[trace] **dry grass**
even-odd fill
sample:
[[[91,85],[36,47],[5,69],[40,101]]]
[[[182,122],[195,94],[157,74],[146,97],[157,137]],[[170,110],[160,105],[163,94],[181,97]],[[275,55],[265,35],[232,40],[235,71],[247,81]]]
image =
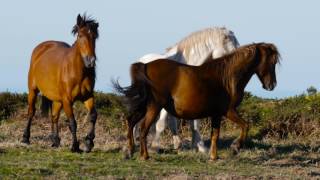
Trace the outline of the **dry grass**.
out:
[[[54,179],[61,178],[81,178],[114,179],[118,178],[141,179],[192,179],[196,178],[203,179],[254,179],[267,178],[273,179],[320,178],[320,140],[311,137],[307,138],[301,137],[288,137],[284,139],[264,138],[260,140],[251,138],[246,148],[241,151],[239,155],[234,156],[229,149],[229,146],[238,133],[238,129],[232,126],[227,122],[224,127],[219,145],[219,153],[220,159],[215,162],[208,162],[208,155],[198,153],[189,149],[190,145],[190,131],[184,125],[181,130],[185,149],[181,151],[172,150],[171,136],[168,130],[161,141],[164,151],[160,154],[151,153],[152,158],[146,162],[139,160],[137,152],[133,160],[123,160],[123,154],[122,149],[126,146],[125,127],[121,116],[117,119],[102,115],[98,116],[94,152],[87,154],[74,154],[69,152],[71,137],[65,115],[61,115],[60,124],[61,147],[56,149],[50,147],[51,143],[48,137],[51,128],[50,120],[41,118],[37,114],[31,130],[31,146],[27,146],[20,143],[26,119],[26,108],[22,108],[9,119],[1,122],[0,129],[0,178],[50,178]],[[76,105],[76,117],[78,124],[78,136],[81,140],[86,134],[87,126],[85,119],[86,113],[81,105]],[[209,134],[207,125],[203,124],[203,133],[206,138]]]

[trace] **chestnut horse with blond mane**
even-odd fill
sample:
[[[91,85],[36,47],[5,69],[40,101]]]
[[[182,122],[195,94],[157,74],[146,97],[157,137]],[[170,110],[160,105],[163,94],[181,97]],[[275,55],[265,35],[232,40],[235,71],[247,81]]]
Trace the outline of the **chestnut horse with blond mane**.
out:
[[[158,59],[170,59],[177,62],[195,66],[203,64],[207,57],[210,55],[214,58],[218,58],[222,56],[232,52],[238,47],[239,47],[239,43],[234,33],[230,30],[224,27],[212,27],[201,30],[192,33],[184,38],[173,46],[167,49],[167,51],[163,54],[148,54],[140,58],[138,61],[144,63],[148,63]],[[156,132],[151,145],[157,152],[160,148],[160,134],[164,131],[167,124],[173,136],[173,141],[174,149],[179,149],[182,145],[182,141],[178,133],[178,126],[177,119],[166,111],[163,108],[160,113],[158,121],[156,123]],[[208,150],[203,141],[200,132],[200,120],[188,120],[192,134],[192,143],[191,147],[196,149],[200,152],[207,152]],[[137,137],[138,131],[139,128],[135,127],[134,136]]]
[[[71,46],[64,42],[52,41],[47,41],[40,44],[34,49],[32,54],[28,77],[28,87],[29,91],[28,98],[28,120],[27,125],[24,131],[22,143],[30,144],[30,131],[31,123],[35,113],[35,104],[37,95],[39,92],[49,100],[52,101],[51,113],[52,129],[51,139],[53,148],[60,146],[59,129],[58,122],[61,109],[63,108],[66,115],[70,123],[70,130],[72,134],[72,152],[80,152],[79,144],[76,133],[77,129],[77,124],[74,115],[72,106],[75,101],[79,100],[83,102],[88,110],[88,116],[90,124],[89,132],[85,138],[86,152],[90,152],[94,145],[93,141],[95,137],[95,126],[97,114],[94,104],[94,99],[95,71],[95,63],[96,59],[95,48],[96,39],[98,38],[98,28],[99,24],[94,20],[83,15],[78,14],[77,23],[73,28],[72,33],[77,36],[75,43]]]
[[[138,121],[142,120],[141,126],[140,143],[140,155],[144,160],[149,158],[146,140],[150,127],[155,121],[162,108],[178,118],[189,119],[193,119],[211,117],[211,146],[210,159],[213,160],[217,159],[217,142],[220,130],[220,123],[223,115],[241,127],[240,137],[231,146],[236,153],[241,148],[246,138],[248,129],[248,123],[240,117],[236,110],[243,98],[245,87],[253,75],[256,74],[266,90],[273,90],[276,85],[276,78],[275,67],[279,61],[280,55],[277,49],[273,44],[262,43],[243,46],[237,49],[234,52],[220,58],[214,59],[210,55],[202,65],[198,66],[192,66],[180,63],[167,59],[161,59],[147,63],[136,63],[131,65],[131,75],[132,83],[130,87],[123,88],[116,82],[114,82],[114,88],[124,95],[129,105],[127,121],[128,123],[128,133],[129,157],[133,157],[134,149],[133,128]]]

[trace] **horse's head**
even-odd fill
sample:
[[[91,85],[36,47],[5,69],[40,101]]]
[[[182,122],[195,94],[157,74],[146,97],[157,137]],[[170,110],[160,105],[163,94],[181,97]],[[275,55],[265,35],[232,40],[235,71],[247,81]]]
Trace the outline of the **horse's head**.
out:
[[[257,49],[258,57],[257,55],[258,60],[258,64],[257,68],[256,73],[259,79],[263,85],[263,88],[270,91],[274,89],[277,83],[275,69],[277,63],[279,63],[280,55],[276,47],[272,44],[260,43],[262,44],[257,44]]]
[[[235,49],[239,47],[239,43],[233,32],[225,28],[221,28],[222,31],[223,29],[223,33],[221,35],[220,43],[217,43],[217,46],[213,49],[212,56],[214,58],[218,58],[230,53],[235,50]]]
[[[84,62],[85,66],[85,67],[90,68],[95,66],[96,57],[95,50],[95,44],[96,40],[98,37],[98,28],[99,24],[94,20],[90,18],[86,17],[85,13],[82,17],[79,13],[77,19],[77,23],[73,28],[72,32],[75,36],[77,33],[77,37],[76,44],[80,52],[80,54]]]

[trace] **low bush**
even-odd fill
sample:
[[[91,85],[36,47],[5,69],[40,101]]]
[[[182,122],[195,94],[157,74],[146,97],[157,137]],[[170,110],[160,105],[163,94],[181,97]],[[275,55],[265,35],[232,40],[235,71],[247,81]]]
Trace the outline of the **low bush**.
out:
[[[0,92],[0,121],[9,117],[20,108],[26,105],[27,105],[27,95],[26,93],[22,94],[6,92],[2,92],[1,94]]]

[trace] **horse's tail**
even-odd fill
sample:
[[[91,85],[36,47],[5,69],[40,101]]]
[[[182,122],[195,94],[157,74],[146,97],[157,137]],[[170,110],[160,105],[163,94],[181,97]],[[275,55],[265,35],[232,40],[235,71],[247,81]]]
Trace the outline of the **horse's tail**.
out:
[[[49,115],[49,110],[51,110],[52,105],[52,101],[50,100],[46,97],[42,95],[41,98],[41,106],[40,104],[41,116],[44,117],[48,117]]]
[[[151,83],[149,79],[147,78],[145,70],[146,69],[146,65],[142,63],[135,63],[131,65],[130,73],[131,71],[131,78],[132,82],[131,86],[125,87],[121,87],[118,82],[119,81],[114,81],[112,82],[115,90],[120,93],[124,95],[124,97],[125,103],[127,107],[128,113],[127,119],[129,127],[134,127],[134,125],[140,121],[145,115],[146,111],[146,107],[151,97],[151,93],[150,88]]]

